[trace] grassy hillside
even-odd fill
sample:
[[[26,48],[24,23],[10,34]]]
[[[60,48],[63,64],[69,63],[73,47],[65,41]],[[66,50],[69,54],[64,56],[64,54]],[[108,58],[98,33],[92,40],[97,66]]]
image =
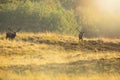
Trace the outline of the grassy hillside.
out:
[[[39,49],[51,50],[53,51],[55,49],[59,51],[59,49],[62,51],[68,51],[66,52],[76,51],[83,52],[85,51],[90,53],[92,52],[93,54],[93,52],[97,53],[98,51],[98,53],[115,52],[119,52],[120,50],[120,40],[118,39],[112,39],[100,38],[96,39],[98,38],[89,39],[85,38],[84,41],[78,41],[78,38],[76,37],[64,35],[56,33],[52,33],[46,32],[48,33],[19,33],[17,37],[15,38],[17,39],[11,40],[6,40],[5,38],[5,34],[0,35],[0,39],[1,49],[6,49],[6,52],[2,52],[3,54],[7,54],[8,53],[7,51],[11,50],[11,54],[33,54],[34,53],[35,54],[34,50],[35,51],[38,53],[41,50]],[[23,52],[19,52],[19,50],[21,51]],[[25,50],[27,50],[27,53],[26,52]],[[33,50],[33,53],[31,51]],[[58,53],[59,55],[59,52]]]
[[[95,39],[84,39],[84,42],[81,41],[79,42],[77,37],[70,36],[57,33],[51,33],[47,32],[45,33],[18,33],[16,38],[13,40],[6,40],[5,37],[5,33],[1,34],[0,37],[0,79],[3,80],[54,80],[109,80],[119,80],[120,78],[120,46],[120,40],[118,39],[107,39],[103,38]]]

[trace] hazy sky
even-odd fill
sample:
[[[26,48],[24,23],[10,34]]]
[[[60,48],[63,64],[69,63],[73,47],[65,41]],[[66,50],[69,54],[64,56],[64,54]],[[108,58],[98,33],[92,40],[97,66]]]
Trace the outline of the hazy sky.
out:
[[[84,3],[82,4],[85,4],[81,6],[76,9],[77,10],[79,11],[77,13],[81,15],[84,15],[89,24],[94,24],[91,26],[95,26],[101,28],[101,31],[99,32],[107,33],[109,35],[113,34],[114,35],[119,34],[120,36],[120,31],[119,33],[120,29],[120,0],[89,0],[85,1],[85,0],[81,3],[80,4]]]

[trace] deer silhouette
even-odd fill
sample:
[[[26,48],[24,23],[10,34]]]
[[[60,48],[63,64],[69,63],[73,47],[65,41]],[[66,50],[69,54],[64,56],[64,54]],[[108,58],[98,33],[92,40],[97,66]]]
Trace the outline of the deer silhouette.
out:
[[[78,32],[79,30],[79,36],[78,34],[79,41],[82,40],[83,42],[83,37],[85,32],[82,32],[77,28],[76,28]]]
[[[6,39],[14,39],[16,37],[16,33],[21,30],[20,29],[19,27],[16,31],[14,31],[10,28],[7,29],[10,31],[6,32]]]

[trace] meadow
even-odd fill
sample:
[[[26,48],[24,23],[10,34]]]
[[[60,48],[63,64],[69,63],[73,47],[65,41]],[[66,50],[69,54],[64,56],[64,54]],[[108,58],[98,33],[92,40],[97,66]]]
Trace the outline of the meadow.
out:
[[[84,41],[78,41],[78,38],[73,36],[61,34],[59,33],[52,33],[48,32],[44,33],[26,33],[22,32],[17,34],[17,37],[13,40],[6,40],[5,37],[5,33],[0,34],[0,80],[119,80],[120,78],[120,39],[97,38],[87,39],[89,38],[84,38]]]

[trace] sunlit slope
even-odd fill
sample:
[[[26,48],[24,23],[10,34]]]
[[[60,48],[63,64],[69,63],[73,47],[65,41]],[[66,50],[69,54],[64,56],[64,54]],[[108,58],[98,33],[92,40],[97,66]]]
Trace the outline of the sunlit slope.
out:
[[[78,38],[76,37],[66,35],[55,33],[50,33],[46,32],[48,33],[21,33],[17,34],[17,37],[13,40],[6,40],[5,38],[5,34],[1,34],[0,37],[0,52],[1,62],[0,64],[3,65],[7,64],[8,61],[8,64],[15,64],[13,65],[19,64],[29,64],[34,63],[38,64],[55,63],[63,63],[80,60],[86,60],[103,59],[120,58],[120,40],[118,39],[109,39],[101,38],[101,40],[96,38],[97,39],[86,39],[85,37],[84,41],[78,41]],[[18,63],[15,62],[18,61]],[[4,59],[6,60],[1,60]],[[41,63],[36,63],[39,62]],[[11,61],[12,60],[14,61]],[[26,60],[26,63],[25,62]]]
[[[24,54],[46,54],[51,53],[52,50],[52,53],[63,53],[75,51],[82,52],[80,51],[85,52],[97,52],[95,53],[100,52],[100,53],[109,52],[120,52],[120,39],[104,39],[106,38],[87,39],[85,37],[84,41],[78,41],[78,38],[76,37],[65,35],[60,34],[56,33],[21,33],[17,34],[17,37],[13,40],[6,40],[5,38],[5,34],[1,34],[0,37],[0,53],[5,55],[6,54],[12,54],[10,55],[17,54],[21,55]]]
[[[5,38],[5,34],[1,34],[0,37],[0,79],[3,80],[39,80],[43,79],[46,80],[75,80],[73,79],[80,80],[109,80],[119,80],[120,78],[120,67],[119,69],[120,63],[120,44],[119,39],[109,39],[101,38],[101,40],[96,38],[97,39],[84,39],[84,42],[81,41],[79,42],[77,37],[70,36],[56,33],[18,33],[16,38],[13,40],[6,40]],[[112,77],[110,79],[109,75],[110,76]]]

